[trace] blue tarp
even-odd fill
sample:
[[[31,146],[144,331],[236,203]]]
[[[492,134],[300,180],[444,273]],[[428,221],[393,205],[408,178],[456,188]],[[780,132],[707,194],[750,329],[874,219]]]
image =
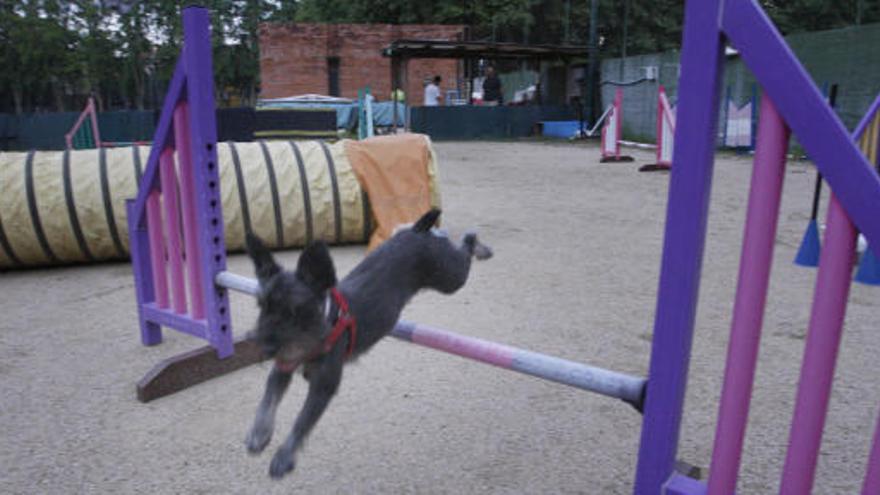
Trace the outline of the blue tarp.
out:
[[[373,117],[374,125],[379,126],[392,126],[393,122],[394,102],[389,101],[385,102],[372,102]],[[397,102],[397,119],[398,125],[402,125],[406,111],[406,107],[402,102]]]

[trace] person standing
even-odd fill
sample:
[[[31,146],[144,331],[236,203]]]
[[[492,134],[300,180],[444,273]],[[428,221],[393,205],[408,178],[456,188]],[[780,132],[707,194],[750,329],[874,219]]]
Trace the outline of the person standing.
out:
[[[483,82],[483,100],[485,105],[490,106],[497,106],[502,104],[501,83],[493,66],[488,66],[485,79]]]
[[[441,76],[436,75],[430,83],[425,87],[424,102],[424,106],[436,106],[440,105],[441,94],[439,86],[442,80]]]

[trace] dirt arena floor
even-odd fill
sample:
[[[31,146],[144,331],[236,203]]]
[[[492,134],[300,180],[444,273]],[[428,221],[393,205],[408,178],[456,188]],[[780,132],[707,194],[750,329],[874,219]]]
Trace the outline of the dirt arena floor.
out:
[[[164,344],[146,349],[139,343],[130,266],[124,263],[0,274],[0,493],[28,494],[121,493],[271,493],[630,494],[640,430],[640,415],[625,403],[388,339],[346,370],[341,390],[300,456],[295,473],[278,482],[267,476],[271,454],[289,429],[307,390],[298,379],[280,408],[276,436],[263,456],[249,457],[243,445],[269,366],[257,365],[146,405],[135,401],[134,384],[155,362],[203,344],[187,335],[167,332]],[[454,235],[475,226],[497,256],[474,266],[468,286],[452,297],[421,293],[405,311],[404,318],[633,374],[647,373],[669,175],[635,171],[653,155],[635,151],[636,164],[599,164],[597,145],[535,142],[438,143],[445,225]],[[807,222],[814,172],[804,161],[788,167],[753,407],[738,493],[773,493],[778,487],[816,271],[791,264]],[[747,158],[720,154],[716,163],[707,244],[680,455],[683,461],[708,466],[732,307],[751,164]],[[854,284],[820,462],[816,495],[858,492],[880,400],[879,288]],[[252,298],[233,296],[233,319],[238,335],[249,329],[257,313]],[[362,246],[331,249],[341,275],[363,256]],[[249,261],[239,254],[229,260],[230,270],[251,275]],[[293,267],[298,253],[285,252],[278,259]]]

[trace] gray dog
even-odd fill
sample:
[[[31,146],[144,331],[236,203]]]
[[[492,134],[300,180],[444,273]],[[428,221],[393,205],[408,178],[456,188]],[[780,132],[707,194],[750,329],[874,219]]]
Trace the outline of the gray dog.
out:
[[[318,242],[310,244],[301,254],[295,272],[285,272],[258,238],[250,233],[247,237],[247,250],[253,261],[260,288],[258,299],[260,311],[256,328],[252,335],[267,356],[275,359],[253,426],[245,441],[250,453],[262,453],[273,433],[275,412],[297,366],[305,362],[303,373],[309,384],[308,396],[290,434],[274,455],[270,467],[270,476],[277,479],[294,469],[296,453],[338,389],[345,361],[364,352],[393,329],[405,305],[420,289],[431,288],[449,295],[461,288],[467,280],[472,258],[487,259],[493,255],[488,247],[480,243],[474,233],[467,233],[458,248],[434,228],[441,211],[433,208],[411,227],[400,230],[368,256],[337,285],[334,265],[325,244]]]

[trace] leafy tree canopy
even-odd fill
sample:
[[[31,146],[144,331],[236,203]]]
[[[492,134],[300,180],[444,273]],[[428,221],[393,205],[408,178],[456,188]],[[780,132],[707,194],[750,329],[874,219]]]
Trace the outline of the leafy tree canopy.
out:
[[[190,2],[175,0],[22,0],[0,4],[0,111],[77,110],[89,94],[96,96],[100,108],[158,108],[178,52],[181,39],[180,8]],[[407,0],[204,0],[197,2],[212,10],[215,80],[220,104],[253,104],[259,87],[259,50],[258,27],[261,22],[416,23],[460,24],[467,26],[470,39],[540,43],[587,44],[590,0],[429,0],[418,2]],[[600,0],[597,30],[601,41],[600,57],[620,56],[624,47],[629,55],[677,48],[680,42],[683,11],[682,0]],[[842,27],[858,23],[880,22],[880,2],[865,0],[760,0],[784,34]]]

